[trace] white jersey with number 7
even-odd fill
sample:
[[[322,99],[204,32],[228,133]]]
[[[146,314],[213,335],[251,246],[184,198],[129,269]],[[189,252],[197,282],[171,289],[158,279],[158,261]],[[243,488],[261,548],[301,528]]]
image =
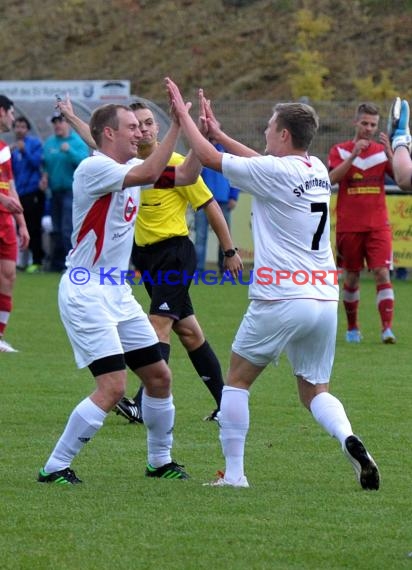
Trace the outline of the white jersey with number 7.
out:
[[[299,298],[310,298],[337,302],[339,296],[337,273],[330,242],[330,226],[329,209],[331,186],[327,170],[324,164],[316,157],[292,155],[276,157],[272,155],[244,158],[225,153],[222,162],[222,171],[232,185],[252,195],[252,228],[254,244],[254,276],[249,288],[249,299],[276,300]]]

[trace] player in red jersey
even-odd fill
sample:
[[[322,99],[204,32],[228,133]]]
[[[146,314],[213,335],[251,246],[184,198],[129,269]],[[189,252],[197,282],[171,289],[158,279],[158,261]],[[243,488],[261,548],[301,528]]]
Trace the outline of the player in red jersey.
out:
[[[16,265],[18,250],[18,238],[23,249],[27,248],[29,241],[29,237],[21,205],[15,187],[12,173],[10,149],[4,141],[0,141],[0,352],[17,352],[3,337],[12,308],[12,293],[16,275]],[[0,94],[0,132],[6,132],[11,130],[14,119],[14,109],[13,102],[6,96]]]
[[[347,342],[360,343],[361,337],[358,320],[358,309],[360,297],[360,274],[365,262],[369,270],[373,272],[376,283],[377,296],[376,301],[382,324],[381,339],[386,344],[392,344],[396,342],[392,329],[394,306],[394,294],[390,278],[390,271],[392,264],[392,238],[386,205],[384,185],[385,175],[393,176],[392,167],[393,154],[388,137],[385,133],[379,133],[380,142],[373,140],[379,126],[379,109],[371,103],[363,103],[358,106],[355,119],[355,135],[353,139],[335,145],[330,149],[328,161],[331,184],[339,184],[337,207],[337,224],[336,228],[337,262],[345,271],[343,291],[343,300],[348,322],[346,337]]]

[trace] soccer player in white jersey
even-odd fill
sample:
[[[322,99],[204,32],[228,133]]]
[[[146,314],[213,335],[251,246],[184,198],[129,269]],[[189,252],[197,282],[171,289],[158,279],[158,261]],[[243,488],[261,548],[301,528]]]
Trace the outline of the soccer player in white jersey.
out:
[[[76,484],[82,482],[71,468],[72,460],[101,427],[107,415],[124,395],[126,386],[126,366],[136,373],[145,386],[142,404],[143,417],[147,432],[148,458],[146,476],[185,480],[188,476],[182,467],[171,459],[172,433],[174,422],[174,407],[171,392],[171,373],[160,352],[158,338],[147,316],[135,299],[127,279],[129,261],[133,240],[135,219],[139,203],[141,185],[156,183],[158,187],[165,188],[194,183],[199,173],[201,164],[191,152],[184,163],[176,167],[166,167],[174,148],[180,127],[174,117],[166,136],[153,154],[144,161],[135,158],[138,142],[142,136],[136,117],[130,109],[121,105],[106,105],[95,110],[90,121],[90,129],[99,151],[79,164],[74,176],[73,226],[72,249],[67,258],[67,270],[61,279],[58,298],[60,313],[73,349],[78,368],[88,366],[95,379],[96,389],[74,408],[63,433],[46,463],[39,473],[38,481],[43,483]]]
[[[202,135],[191,118],[176,84],[168,78],[166,83],[172,105],[191,147],[205,166],[222,172],[232,185],[253,195],[252,224],[255,250],[254,279],[249,290],[250,304],[234,340],[226,385],[223,390],[219,419],[221,444],[226,464],[225,472],[213,485],[221,486],[248,487],[249,483],[244,473],[244,448],[249,425],[249,388],[268,363],[276,363],[281,353],[285,352],[296,376],[300,400],[327,432],[338,439],[344,452],[353,466],[363,489],[379,489],[379,474],[377,465],[359,438],[354,434],[341,402],[329,392],[329,380],[334,359],[337,319],[338,291],[336,267],[332,255],[329,236],[329,208],[330,182],[326,168],[319,159],[308,155],[308,149],[318,127],[318,117],[310,106],[300,103],[277,104],[265,132],[266,148],[265,157],[229,137],[221,130],[208,102],[200,90],[200,113],[207,126],[208,134],[224,146],[231,154],[218,152]]]

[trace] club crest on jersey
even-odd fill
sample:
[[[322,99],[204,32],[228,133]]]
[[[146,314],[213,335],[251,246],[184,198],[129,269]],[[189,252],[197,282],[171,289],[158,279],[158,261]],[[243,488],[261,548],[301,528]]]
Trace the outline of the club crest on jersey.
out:
[[[133,202],[132,198],[130,197],[129,197],[126,204],[124,213],[124,217],[126,222],[130,222],[132,220],[136,213],[137,209]]]

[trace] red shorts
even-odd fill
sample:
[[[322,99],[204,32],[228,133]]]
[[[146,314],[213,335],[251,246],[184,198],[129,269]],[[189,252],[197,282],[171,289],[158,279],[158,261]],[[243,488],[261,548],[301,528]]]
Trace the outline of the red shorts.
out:
[[[11,260],[17,263],[18,250],[18,246],[15,222],[14,217],[10,213],[0,212],[0,259],[7,260]]]
[[[392,269],[392,237],[391,230],[389,228],[380,230],[374,230],[367,232],[346,232],[336,233],[337,266],[349,271],[357,272],[363,270],[365,260],[368,269],[371,270],[382,267]]]

